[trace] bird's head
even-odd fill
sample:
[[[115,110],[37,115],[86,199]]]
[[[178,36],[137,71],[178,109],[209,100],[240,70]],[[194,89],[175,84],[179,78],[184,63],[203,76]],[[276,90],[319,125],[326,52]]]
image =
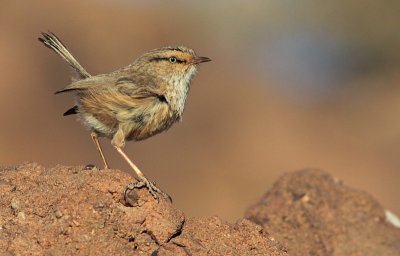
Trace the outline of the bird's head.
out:
[[[178,47],[165,47],[157,49],[152,50],[144,54],[137,59],[138,64],[147,72],[149,72],[152,76],[156,76],[174,84],[177,83],[190,83],[191,79],[196,72],[198,64],[205,62],[212,61],[206,57],[198,57],[192,49],[182,46]]]

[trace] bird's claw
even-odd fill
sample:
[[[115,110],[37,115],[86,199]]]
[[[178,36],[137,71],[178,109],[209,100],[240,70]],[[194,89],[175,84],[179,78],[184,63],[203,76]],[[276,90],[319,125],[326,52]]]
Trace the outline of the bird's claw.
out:
[[[126,201],[127,195],[127,193],[131,190],[138,188],[146,187],[149,191],[150,193],[157,202],[159,202],[159,195],[163,196],[164,198],[168,200],[172,203],[172,198],[167,194],[157,187],[156,187],[155,183],[153,183],[147,180],[148,179],[143,179],[143,180],[133,183],[128,184],[125,189],[124,194],[124,198]]]

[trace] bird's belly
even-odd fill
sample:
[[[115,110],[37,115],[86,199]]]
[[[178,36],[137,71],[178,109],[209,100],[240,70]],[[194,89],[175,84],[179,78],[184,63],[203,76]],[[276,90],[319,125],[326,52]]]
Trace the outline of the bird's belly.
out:
[[[131,117],[132,128],[127,137],[126,136],[126,140],[142,140],[157,134],[170,128],[179,118],[173,111],[171,111],[168,105],[164,103],[156,104],[149,108],[145,108],[145,109],[134,111],[138,113]]]
[[[111,138],[114,135],[118,128],[118,122],[113,116],[104,114],[105,115],[96,114],[92,114],[88,112],[80,112],[79,114],[80,118],[85,125],[86,126],[90,129],[96,132],[99,136]]]
[[[81,97],[78,102],[78,111],[84,123],[91,129],[95,131],[101,136],[112,138],[117,131],[121,129],[125,140],[142,140],[159,133],[171,127],[173,123],[180,119],[178,112],[172,110],[168,103],[160,101],[158,98],[133,99],[129,98],[125,99],[120,97],[118,99],[111,94],[104,98],[104,95],[93,97]]]

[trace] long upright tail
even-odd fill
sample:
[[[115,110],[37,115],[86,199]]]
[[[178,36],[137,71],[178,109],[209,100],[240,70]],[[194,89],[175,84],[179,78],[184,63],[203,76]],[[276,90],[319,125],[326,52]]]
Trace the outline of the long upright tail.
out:
[[[84,78],[92,77],[91,76],[79,63],[68,50],[55,34],[54,34],[50,32],[48,33],[42,33],[43,38],[42,36],[37,39],[44,44],[47,47],[51,49],[64,59],[78,74],[81,79],[86,79]]]

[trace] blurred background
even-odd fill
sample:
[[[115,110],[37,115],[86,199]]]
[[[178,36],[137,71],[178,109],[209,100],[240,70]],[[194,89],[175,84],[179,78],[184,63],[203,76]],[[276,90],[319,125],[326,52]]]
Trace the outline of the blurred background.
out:
[[[0,8],[0,165],[10,165],[32,160],[48,167],[58,164],[71,165],[102,164],[88,132],[73,116],[63,117],[62,113],[74,104],[71,94],[56,95],[52,94],[69,83],[72,72],[65,62],[37,41],[40,32],[49,30],[57,34],[86,69],[92,74],[107,73],[128,64],[145,51],[167,45],[184,45],[196,50],[199,55],[210,57],[213,61],[202,65],[192,85],[182,122],[166,132],[142,142],[127,142],[126,151],[147,176],[173,197],[174,203],[190,216],[218,215],[232,221],[242,216],[246,208],[257,201],[283,173],[310,167],[324,169],[351,186],[369,192],[389,210],[400,215],[400,2],[395,0],[375,1],[340,0],[327,2],[315,0],[291,1],[170,1],[86,0],[41,1],[1,0]],[[109,139],[101,139],[111,167],[129,171],[128,167],[111,146]]]

